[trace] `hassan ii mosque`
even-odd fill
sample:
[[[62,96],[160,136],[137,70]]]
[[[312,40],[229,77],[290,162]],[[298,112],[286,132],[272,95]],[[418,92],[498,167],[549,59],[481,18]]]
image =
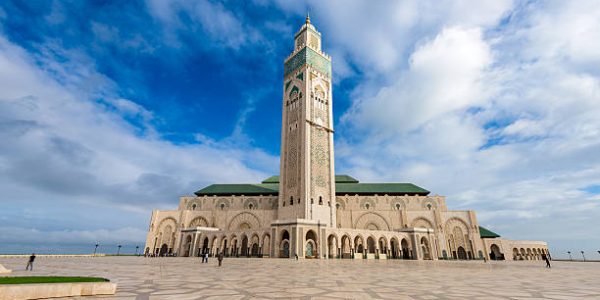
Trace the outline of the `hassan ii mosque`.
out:
[[[410,183],[363,183],[351,176],[334,174],[334,157],[331,66],[331,58],[323,52],[321,35],[307,17],[306,22],[294,36],[294,51],[285,59],[283,84],[280,175],[267,178],[260,183],[242,184],[213,184],[198,190],[194,196],[182,196],[176,210],[153,210],[145,245],[145,254],[189,256],[212,255],[223,252],[225,256],[279,258],[352,259],[407,259],[422,260],[455,259],[537,260],[549,251],[545,242],[508,240],[478,225],[475,210],[449,210],[444,196],[432,196],[428,190]]]

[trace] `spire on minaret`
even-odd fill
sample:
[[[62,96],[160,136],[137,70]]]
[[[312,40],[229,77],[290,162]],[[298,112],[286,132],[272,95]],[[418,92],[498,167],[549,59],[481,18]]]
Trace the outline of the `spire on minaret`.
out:
[[[310,20],[310,15],[308,11],[307,14],[305,23],[307,24],[310,24],[311,23]]]

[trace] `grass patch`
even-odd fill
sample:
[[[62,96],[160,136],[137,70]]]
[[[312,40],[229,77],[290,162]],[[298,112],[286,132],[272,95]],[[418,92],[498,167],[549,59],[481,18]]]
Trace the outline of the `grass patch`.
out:
[[[28,276],[26,277],[0,277],[0,284],[29,284],[52,283],[71,283],[94,282],[109,282],[109,280],[104,278],[92,277],[69,277],[47,276]]]

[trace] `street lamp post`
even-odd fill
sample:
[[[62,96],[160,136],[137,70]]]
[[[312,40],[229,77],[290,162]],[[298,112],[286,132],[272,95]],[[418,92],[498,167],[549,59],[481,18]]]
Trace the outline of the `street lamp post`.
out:
[[[122,246],[123,245],[118,245],[118,249],[117,256],[121,255],[120,254],[120,250]]]
[[[581,251],[581,252],[583,258],[584,263],[585,262],[585,258],[584,251]]]
[[[573,260],[571,255],[571,251],[567,251],[567,252],[569,255],[571,262]]]
[[[95,245],[95,248],[93,256],[96,256],[97,248],[99,247],[99,243],[98,241]]]

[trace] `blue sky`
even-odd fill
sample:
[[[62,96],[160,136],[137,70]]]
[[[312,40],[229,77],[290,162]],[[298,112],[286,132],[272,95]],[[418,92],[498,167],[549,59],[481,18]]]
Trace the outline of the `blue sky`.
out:
[[[86,252],[98,239],[109,253],[117,244],[142,246],[151,209],[175,209],[179,197],[214,182],[256,182],[278,171],[283,60],[292,50],[293,36],[310,8],[312,21],[323,34],[323,49],[333,57],[336,172],[350,174],[364,181],[410,181],[446,198],[451,209],[475,209],[481,224],[508,238],[548,241],[556,253],[579,250],[594,251],[600,247],[598,235],[600,203],[600,68],[600,5],[595,1],[482,1],[478,3],[463,1],[202,1],[151,0],[142,1],[5,1],[0,4],[0,136],[4,142],[0,147],[0,252],[55,251]]]

